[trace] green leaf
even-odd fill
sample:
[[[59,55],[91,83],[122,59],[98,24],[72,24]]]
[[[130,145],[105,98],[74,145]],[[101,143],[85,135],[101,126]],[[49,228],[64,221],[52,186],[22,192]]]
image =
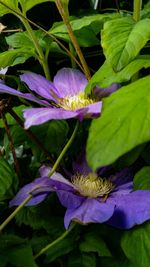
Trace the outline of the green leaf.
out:
[[[20,3],[26,11],[27,11],[33,7],[39,4],[47,2],[55,2],[55,0],[19,0]]]
[[[51,262],[63,255],[65,255],[72,251],[76,247],[78,238],[78,229],[76,229],[70,233],[69,236],[68,236],[57,243],[57,245],[52,246],[48,251],[47,249],[46,256],[46,262]]]
[[[102,267],[107,267],[105,266],[110,267],[137,267],[132,265],[134,264],[132,264],[126,259],[118,259],[112,258],[108,257],[110,258],[105,257],[101,257],[100,259],[99,257],[99,266]]]
[[[13,196],[13,192],[12,192],[14,188],[13,184],[17,182],[15,173],[11,168],[7,162],[4,158],[0,157],[0,201],[7,199]]]
[[[2,0],[1,2],[5,4],[9,7],[17,11],[18,11],[18,0],[12,0],[14,1],[10,0]],[[0,3],[0,16],[2,16],[9,13],[12,13],[12,11],[8,8],[4,6],[4,5]]]
[[[12,265],[18,267],[37,267],[36,262],[35,264],[34,259],[32,254],[32,250],[31,248],[24,239],[18,237],[13,235],[1,235],[0,246],[0,259],[4,257],[5,257],[7,262]]]
[[[80,45],[81,46],[89,47],[87,46],[98,45],[99,43],[99,39],[95,36],[101,31],[104,22],[110,19],[113,19],[119,16],[115,14],[106,14],[108,15],[102,14],[95,14],[97,15],[93,15],[85,16],[81,18],[74,17],[70,17],[70,23],[73,30],[77,38]],[[50,33],[68,42],[70,42],[70,38],[67,31],[66,27],[63,22],[55,22],[50,30]],[[90,38],[86,38],[90,36]]]
[[[150,190],[150,168],[149,166],[145,166],[147,167],[143,167],[140,171],[139,170],[136,174],[133,181],[134,183],[134,189],[136,190],[140,189],[145,190]]]
[[[102,31],[102,45],[106,58],[110,63],[114,69],[115,71],[119,71],[132,61],[138,54],[150,38],[150,19],[144,19],[137,22],[136,22],[131,18],[133,17],[122,17],[124,18],[120,18],[113,20],[109,21],[104,24],[104,28]]]
[[[149,130],[150,120],[150,108],[149,104],[150,98],[150,75],[135,82],[123,87],[119,90],[104,100],[102,114],[100,118],[93,120],[89,132],[87,147],[87,157],[89,164],[94,170],[99,167],[111,164],[115,161],[121,156],[129,151],[135,147],[146,142],[150,140],[150,134]]]
[[[13,109],[17,114],[21,119],[22,117],[22,110],[26,108],[26,106],[25,105],[22,105],[18,106],[13,108]],[[6,117],[8,125],[13,125],[17,124],[16,120],[8,113],[4,114],[6,115]],[[4,126],[3,121],[4,120],[0,119],[0,128],[3,128]]]
[[[109,87],[112,83],[120,83],[129,81],[135,73],[136,73],[141,69],[150,67],[150,56],[148,55],[144,55],[146,56],[139,56],[120,71],[119,72],[115,72],[112,67],[110,63],[106,60],[102,66],[100,68],[93,76],[88,84],[86,88],[86,92],[88,93],[92,92],[91,91],[96,85],[100,87],[101,88]]]
[[[150,17],[150,3],[149,0],[145,6],[144,4],[144,7],[141,11],[141,18],[145,18]]]
[[[150,223],[146,223],[138,227],[136,227],[131,230],[126,232],[123,237],[121,245],[124,252],[128,259],[132,262],[135,267],[148,267],[150,262],[150,252],[149,254],[150,248]]]
[[[55,153],[56,155],[59,154],[62,148],[62,147],[66,141],[67,134],[69,129],[68,125],[66,121],[58,120],[54,120],[40,126],[32,127],[32,130],[34,133],[39,139],[39,140],[43,140],[43,143],[44,145],[50,153]],[[32,147],[33,149],[35,148],[35,144],[32,143]]]
[[[96,258],[94,254],[92,253],[90,253],[86,254],[88,253],[79,254],[79,252],[77,253],[75,255],[75,253],[72,255],[70,255],[69,260],[68,267],[78,267],[76,266],[81,267],[96,267]]]
[[[33,51],[35,47],[27,31],[23,31],[25,32],[21,32],[13,34],[5,38],[8,45],[14,48],[25,48],[26,51],[28,47],[31,51],[33,48]],[[48,35],[45,39],[45,33],[40,30],[34,30],[34,34],[36,37],[39,43],[42,48],[47,48],[45,47],[51,44],[50,38]]]
[[[8,66],[13,66],[15,65],[24,63],[27,59],[33,56],[35,57],[36,56],[34,52],[34,50],[30,49],[25,49],[19,48],[21,49],[18,49],[6,51],[0,54],[0,68],[4,68]]]
[[[111,254],[107,247],[105,242],[103,240],[99,235],[98,236],[96,231],[96,233],[90,232],[86,234],[84,238],[84,242],[83,240],[80,244],[80,250],[84,252],[97,252],[99,256],[111,256]]]

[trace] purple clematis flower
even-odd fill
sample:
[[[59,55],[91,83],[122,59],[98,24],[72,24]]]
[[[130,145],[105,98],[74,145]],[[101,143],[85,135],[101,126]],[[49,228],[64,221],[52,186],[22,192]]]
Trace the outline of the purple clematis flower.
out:
[[[67,229],[72,221],[76,221],[83,224],[94,223],[106,223],[118,228],[127,229],[144,222],[150,218],[150,190],[141,190],[133,191],[132,175],[130,169],[125,169],[114,176],[110,176],[108,179],[99,177],[94,173],[90,173],[86,175],[74,175],[71,182],[66,179],[59,173],[54,173],[50,180],[47,175],[51,168],[43,166],[40,171],[42,177],[23,187],[10,203],[10,206],[19,205],[30,193],[34,197],[25,205],[35,205],[44,200],[49,193],[54,191],[56,192],[61,203],[67,209],[65,214],[64,223]]]
[[[88,82],[86,78],[83,73],[78,70],[69,68],[64,68],[59,70],[54,78],[53,82],[49,81],[41,75],[33,73],[25,73],[20,76],[22,81],[27,84],[31,91],[42,97],[42,100],[30,93],[22,93],[5,85],[0,82],[0,93],[6,93],[18,96],[38,103],[45,107],[35,108],[24,109],[25,127],[26,129],[34,125],[38,125],[53,119],[57,119],[58,120],[62,119],[77,118],[82,121],[86,117],[98,117],[100,114],[102,106],[102,102],[89,97],[85,94],[84,90]]]

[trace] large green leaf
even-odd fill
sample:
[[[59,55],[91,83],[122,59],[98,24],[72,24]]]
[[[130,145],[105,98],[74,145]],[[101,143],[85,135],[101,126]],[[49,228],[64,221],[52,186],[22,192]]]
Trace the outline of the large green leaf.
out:
[[[150,76],[148,76],[128,85],[123,87],[109,97],[104,100],[102,114],[100,118],[93,120],[89,133],[89,136],[87,146],[87,158],[90,165],[93,169],[113,163],[116,160],[121,156],[129,151],[135,147],[150,140],[150,133],[149,129],[150,121]]]
[[[139,56],[134,60],[131,62],[124,68],[121,71],[117,72],[114,71],[110,63],[106,60],[102,66],[100,68],[93,76],[88,84],[86,88],[86,92],[88,93],[92,92],[91,91],[96,85],[100,87],[101,88],[109,87],[112,83],[120,83],[125,82],[130,80],[132,76],[136,73],[141,69],[150,67],[150,56],[148,55],[146,56]]]
[[[4,52],[0,54],[0,68],[4,68],[8,66],[12,66],[23,63],[29,58],[33,56],[35,56],[34,50],[30,49],[24,49],[20,48],[20,49],[11,50]]]
[[[74,17],[70,17],[70,23],[73,30],[81,46],[88,46],[97,45],[99,44],[99,40],[96,36],[101,30],[105,21],[116,18],[116,15],[118,18],[118,15],[114,14],[95,14],[97,15],[93,15],[85,16],[81,18]],[[70,41],[70,40],[67,29],[63,22],[56,22],[58,23],[54,23],[54,24],[50,30],[50,33],[68,42]],[[90,35],[90,39],[89,37]]]
[[[148,267],[150,262],[150,252],[149,254],[150,248],[150,223],[146,223],[138,227],[136,227],[131,230],[126,232],[123,237],[122,240],[122,248],[128,259],[132,262],[135,267]]]
[[[15,173],[11,168],[7,162],[4,158],[0,157],[0,201],[4,200],[13,196],[13,191],[14,187],[13,184],[17,182]]]
[[[144,19],[137,22],[136,22],[131,18],[133,17],[122,17],[124,18],[120,18],[113,20],[109,21],[104,24],[104,28],[102,31],[102,45],[104,52],[105,55],[107,59],[111,64],[115,70],[115,71],[119,71],[123,68],[137,56],[140,51],[144,46],[150,38],[150,19]]]
[[[133,181],[134,183],[134,189],[136,190],[140,189],[145,190],[150,190],[150,168],[149,166],[145,166],[147,167],[143,167],[140,171],[139,170],[136,174]]]

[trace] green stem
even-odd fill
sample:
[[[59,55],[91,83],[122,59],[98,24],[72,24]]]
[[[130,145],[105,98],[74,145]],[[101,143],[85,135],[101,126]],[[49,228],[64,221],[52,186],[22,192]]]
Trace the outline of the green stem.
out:
[[[41,250],[41,251],[34,256],[34,259],[36,259],[43,254],[48,250],[54,246],[56,245],[68,235],[72,230],[75,226],[77,224],[72,224],[72,226],[59,237],[51,243],[46,246],[42,249]]]
[[[48,175],[50,177],[51,177],[53,173],[54,173],[59,164],[66,152],[69,147],[73,141],[78,129],[79,125],[79,121],[77,121],[75,128],[70,138],[60,154],[53,167]],[[1,232],[4,228],[15,216],[25,205],[32,197],[32,191],[29,196],[27,196],[24,200],[14,211],[0,226],[0,230]]]
[[[24,25],[26,29],[29,34],[34,45],[39,56],[39,61],[43,68],[45,75],[45,77],[49,80],[51,80],[49,68],[48,63],[44,55],[42,48],[41,48],[35,35],[34,32],[31,27],[27,19],[23,19],[22,17],[22,22]],[[23,16],[26,17],[26,15],[24,12]]]
[[[63,157],[68,149],[72,143],[77,132],[79,125],[79,121],[77,121],[76,124],[75,128],[70,138],[65,146],[61,152],[59,156],[53,166],[53,167],[48,175],[50,177],[51,177],[53,173],[54,173]]]
[[[142,0],[134,0],[133,14],[133,18],[136,22],[140,20],[140,13],[142,4]]]
[[[13,213],[11,213],[9,217],[0,225],[0,231],[1,231],[6,227],[4,226],[8,226],[7,225],[16,215],[25,205],[32,197],[32,195],[29,195],[19,206],[15,209]]]
[[[47,35],[51,37],[53,41],[55,41],[59,46],[60,44],[60,46],[68,55],[69,56],[73,58],[73,59],[84,73],[84,70],[80,63],[79,62],[70,52],[54,35],[47,31],[43,28],[26,17],[19,11],[17,11],[12,8],[6,4],[1,1],[0,0],[0,4],[1,4],[7,8],[15,15],[21,20],[22,17],[23,19],[28,21],[28,23],[29,23],[42,31]]]

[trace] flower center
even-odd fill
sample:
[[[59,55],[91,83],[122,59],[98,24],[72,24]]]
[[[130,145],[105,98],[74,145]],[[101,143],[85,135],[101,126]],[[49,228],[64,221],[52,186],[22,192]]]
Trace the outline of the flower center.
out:
[[[114,188],[114,186],[111,181],[105,178],[98,177],[95,173],[91,173],[87,176],[83,175],[76,175],[72,177],[72,182],[76,189],[80,194],[80,195],[85,196],[92,198],[102,197],[109,194]]]
[[[59,100],[59,106],[67,110],[74,110],[82,108],[90,104],[94,103],[94,100],[89,98],[90,97],[86,96],[84,92],[81,92],[80,94],[72,96],[69,96]]]

